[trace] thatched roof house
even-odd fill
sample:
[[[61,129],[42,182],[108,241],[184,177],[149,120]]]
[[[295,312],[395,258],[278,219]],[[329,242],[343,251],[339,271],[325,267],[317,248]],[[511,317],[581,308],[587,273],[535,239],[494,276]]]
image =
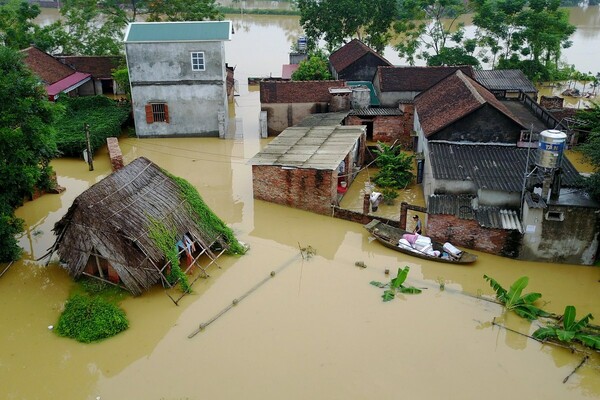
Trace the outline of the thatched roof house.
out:
[[[184,196],[178,183],[148,159],[142,157],[137,159],[94,185],[77,197],[64,217],[55,224],[54,231],[58,238],[51,251],[57,251],[70,274],[75,278],[86,275],[120,284],[137,296],[160,280],[167,286],[166,275],[168,267],[164,254],[150,236],[150,227],[157,222],[175,231],[177,240],[184,242],[187,236],[194,245],[195,250],[188,252],[190,268],[202,255],[214,260],[217,256],[211,251],[210,247],[224,249],[229,246],[218,233],[208,233]],[[189,248],[185,247],[179,253],[184,255]]]

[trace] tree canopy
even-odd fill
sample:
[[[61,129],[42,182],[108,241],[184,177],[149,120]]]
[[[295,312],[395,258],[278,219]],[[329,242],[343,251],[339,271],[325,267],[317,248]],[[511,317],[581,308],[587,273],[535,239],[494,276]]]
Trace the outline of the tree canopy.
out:
[[[325,40],[327,50],[332,51],[354,38],[358,38],[380,53],[389,42],[391,38],[390,27],[392,22],[396,17],[396,0],[297,0],[297,6],[301,14],[300,22],[309,40],[308,45],[310,50],[317,48],[320,40]]]
[[[319,80],[328,80],[333,78],[328,68],[328,61],[324,54],[320,53],[314,53],[300,63],[297,70],[292,75],[292,80],[296,81]]]
[[[591,131],[585,143],[580,146],[580,148],[586,159],[594,166],[594,172],[590,177],[586,179],[586,187],[590,194],[600,201],[600,103],[594,102],[591,108],[587,110],[582,110],[577,113],[577,119],[582,122],[582,128]]]
[[[14,209],[22,203],[23,199],[31,195],[35,188],[48,189],[52,184],[50,179],[52,172],[49,162],[57,153],[54,136],[54,131],[51,125],[55,118],[55,109],[47,99],[46,92],[22,61],[19,53],[3,45],[0,49],[0,96],[11,101],[5,101],[0,116],[0,186],[2,190],[0,194],[0,261],[10,261],[19,257],[20,251],[14,236],[22,230],[22,221],[14,216]]]

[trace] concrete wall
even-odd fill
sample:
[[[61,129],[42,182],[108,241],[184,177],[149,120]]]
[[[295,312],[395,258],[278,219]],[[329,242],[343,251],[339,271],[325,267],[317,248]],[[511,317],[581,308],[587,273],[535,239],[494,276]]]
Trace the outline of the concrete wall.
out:
[[[458,246],[507,257],[516,258],[519,253],[520,240],[521,234],[517,231],[486,228],[480,226],[476,220],[464,220],[451,215],[438,214],[434,215],[427,215],[427,221],[425,233],[433,239],[442,243],[449,242],[456,246]]]
[[[512,208],[520,208],[521,202],[521,192],[508,192],[492,190],[479,189],[477,193],[479,205],[503,207]]]
[[[255,198],[314,212],[327,215],[331,214],[331,205],[335,204],[337,195],[337,171],[293,168],[294,169],[285,169],[279,166],[267,166],[253,165],[252,169],[253,175],[253,193]]]
[[[306,117],[311,114],[329,112],[329,103],[324,103],[319,102],[315,103],[262,103],[261,110],[267,112],[267,124],[268,136],[276,136],[288,127],[296,125]]]
[[[593,265],[597,253],[600,229],[597,215],[595,209],[589,208],[550,205],[547,209],[539,208],[529,208],[525,201],[523,216],[523,225],[525,230],[520,259],[558,263]],[[562,213],[564,219],[560,222],[547,219],[548,212],[555,212]]]
[[[142,137],[173,136],[219,136],[220,132],[218,118],[218,113],[228,116],[228,108],[226,88],[226,77],[223,42],[212,42],[166,43],[126,43],[126,53],[132,91],[133,112],[137,136]],[[169,109],[170,122],[146,123],[145,106],[148,102],[166,102]],[[205,71],[192,71],[190,52],[204,51]],[[227,132],[227,118],[225,118],[221,132]]]

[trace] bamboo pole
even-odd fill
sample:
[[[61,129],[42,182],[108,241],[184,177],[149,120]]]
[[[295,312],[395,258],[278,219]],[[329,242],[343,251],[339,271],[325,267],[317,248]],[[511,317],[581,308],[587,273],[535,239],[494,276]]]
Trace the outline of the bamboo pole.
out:
[[[585,355],[577,367],[575,367],[573,371],[563,380],[563,384],[566,383],[571,376],[576,373],[577,370],[589,359],[589,355]]]
[[[3,276],[5,272],[7,272],[10,267],[11,267],[14,262],[15,261],[11,261],[3,271],[4,272],[0,273],[0,277],[2,277]]]

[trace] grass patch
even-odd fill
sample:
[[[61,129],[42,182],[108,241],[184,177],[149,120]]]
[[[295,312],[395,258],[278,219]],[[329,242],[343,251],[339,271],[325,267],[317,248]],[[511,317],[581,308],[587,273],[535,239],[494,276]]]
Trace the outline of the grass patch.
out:
[[[113,336],[123,331],[128,328],[129,322],[124,311],[114,304],[100,296],[89,296],[81,294],[75,294],[66,301],[65,308],[59,319],[56,329],[56,333],[60,336],[72,338],[83,343],[89,343],[102,340]]]

